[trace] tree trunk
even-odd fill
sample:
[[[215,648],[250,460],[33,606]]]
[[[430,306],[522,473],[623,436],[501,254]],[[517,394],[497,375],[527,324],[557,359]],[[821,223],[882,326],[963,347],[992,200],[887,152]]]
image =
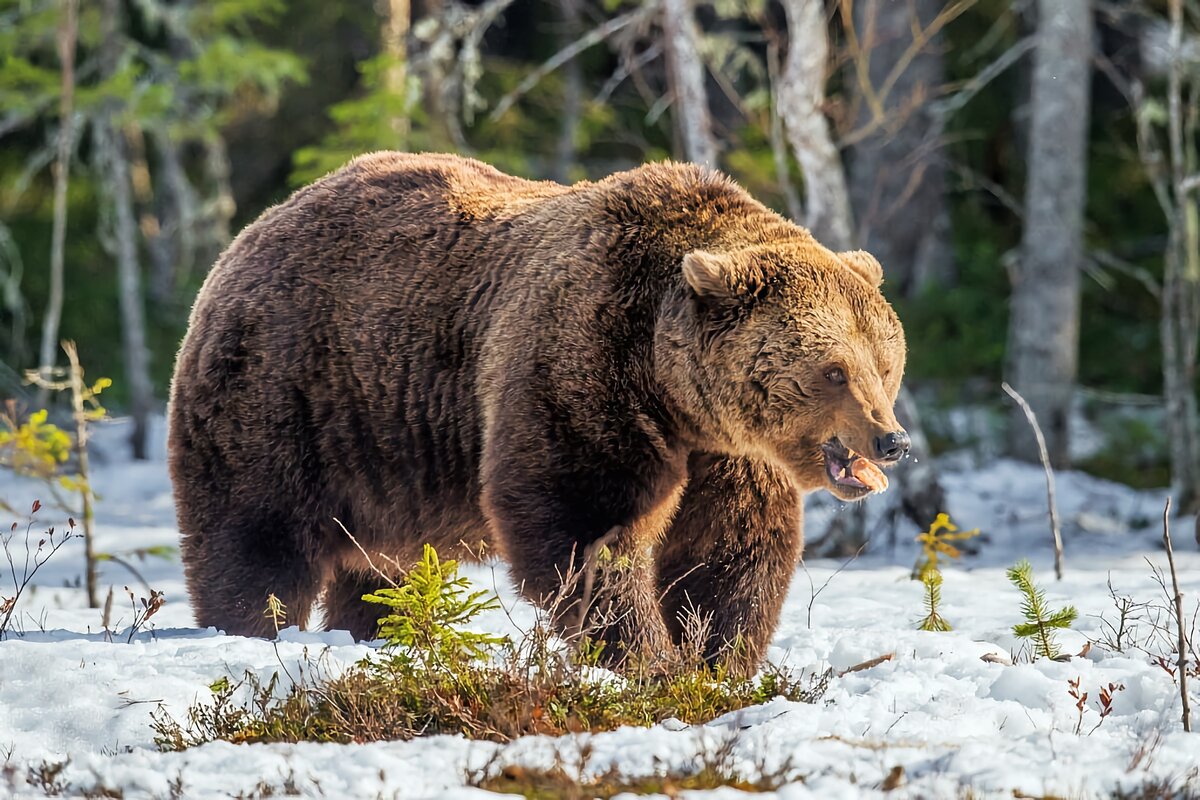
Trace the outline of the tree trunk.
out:
[[[1018,262],[1013,274],[1007,365],[1008,382],[1027,399],[1043,430],[1052,464],[1057,467],[1069,466],[1069,421],[1071,400],[1077,373],[1080,277],[1082,262],[1082,230],[1085,199],[1093,21],[1090,0],[1038,0],[1038,41],[1035,47],[1025,201],[1025,223]],[[1021,409],[1013,408],[1009,422],[1009,451],[1016,457],[1035,462],[1039,460],[1037,444]]]
[[[571,172],[578,159],[577,136],[583,112],[583,75],[582,64],[578,58],[572,58],[563,65],[563,104],[554,161],[551,168],[551,178],[560,183],[567,184],[571,183]],[[559,0],[558,4],[561,26],[559,38],[560,48],[568,45],[581,34],[581,0]]]
[[[805,224],[822,244],[836,251],[851,249],[853,240],[851,210],[844,168],[823,110],[828,59],[828,44],[824,6],[822,0],[783,0],[789,35],[789,45],[784,67],[783,80],[779,89],[780,111],[793,152],[800,165],[804,179],[806,219]]]
[[[109,200],[110,214],[100,216],[102,227],[107,221],[109,229],[101,231],[101,241],[116,260],[124,361],[133,428],[130,439],[133,458],[141,460],[147,459],[147,431],[153,396],[150,378],[138,249],[138,232],[131,178],[131,167],[125,135],[116,121],[116,109],[110,107],[94,126],[95,161],[102,189],[100,196]],[[100,63],[101,76],[108,77],[116,70],[125,44],[121,27],[123,17],[121,0],[104,0],[101,9],[102,21]]]
[[[164,129],[151,129],[151,138],[158,156],[159,174],[155,195],[161,229],[154,242],[148,243],[151,262],[151,274],[148,290],[151,301],[164,306],[175,302],[178,285],[193,271],[196,259],[196,228],[199,212],[196,195],[184,168],[180,145]]]
[[[887,0],[861,0],[854,4],[853,20],[864,63],[849,67],[859,71],[859,80],[848,81],[859,113],[854,130],[873,130],[853,146],[848,155],[850,192],[860,245],[885,265],[891,296],[911,297],[930,285],[951,283],[954,274],[953,253],[949,237],[950,222],[945,193],[945,171],[940,149],[944,125],[931,100],[945,81],[942,34],[938,31],[926,42],[917,39],[918,33],[927,29],[943,9],[943,0],[915,0],[906,3]],[[885,91],[875,109],[858,81],[867,81],[871,92]]]
[[[1197,122],[1194,102],[1185,105],[1183,95],[1183,0],[1171,0],[1168,4],[1170,22],[1168,82],[1168,130],[1173,208],[1170,216],[1168,253],[1165,260],[1160,331],[1162,342],[1165,410],[1170,444],[1172,490],[1179,513],[1195,513],[1200,510],[1200,435],[1196,394],[1198,339],[1200,335],[1200,218],[1193,192],[1186,184],[1197,168],[1195,141]]]
[[[74,67],[77,36],[77,0],[63,0],[63,11],[58,32],[58,44],[61,67],[61,88],[59,110],[60,121],[56,158],[53,169],[54,185],[52,235],[50,261],[50,291],[41,335],[39,366],[43,378],[48,380],[50,371],[55,366],[64,295],[65,238],[67,219],[67,198],[70,162],[74,136],[74,92],[75,84]]]
[[[663,0],[662,21],[669,79],[674,101],[676,124],[682,140],[685,158],[695,163],[716,167],[718,147],[712,132],[711,116],[705,89],[706,70],[699,52],[700,35],[695,19],[691,0]]]
[[[130,439],[133,457],[139,460],[147,459],[148,422],[153,400],[153,392],[149,374],[149,356],[147,347],[137,239],[138,231],[130,182],[128,153],[122,132],[108,122],[97,135],[103,186],[112,203],[112,251],[117,263],[119,300],[126,379],[129,390],[130,406],[133,428]]]
[[[407,111],[408,84],[407,71],[407,39],[410,27],[411,15],[409,0],[388,0],[379,7],[386,10],[382,28],[382,48],[388,59],[388,64],[385,74],[385,86],[395,103],[389,103],[390,115],[389,124],[396,138],[393,147],[399,150],[405,149],[409,131],[409,123]]]

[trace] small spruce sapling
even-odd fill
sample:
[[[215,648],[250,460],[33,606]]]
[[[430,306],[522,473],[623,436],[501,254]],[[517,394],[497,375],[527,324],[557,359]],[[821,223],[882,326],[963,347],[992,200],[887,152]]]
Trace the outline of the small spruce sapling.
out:
[[[449,669],[488,655],[490,649],[511,644],[507,637],[463,630],[461,626],[468,623],[480,613],[500,607],[499,599],[485,591],[470,592],[468,580],[458,575],[458,563],[453,560],[440,560],[434,548],[426,543],[421,560],[407,574],[402,584],[363,595],[363,600],[385,606],[390,612],[379,620],[379,632],[397,665],[432,667]]]
[[[1048,607],[1044,591],[1034,584],[1031,564],[1025,559],[1007,570],[1007,578],[1023,594],[1022,613],[1026,621],[1014,626],[1013,630],[1016,637],[1033,640],[1034,656],[1055,659],[1059,658],[1060,650],[1055,638],[1055,630],[1069,629],[1079,614],[1074,606],[1067,606],[1052,612]]]
[[[922,554],[914,569],[913,578],[921,581],[924,586],[924,596],[926,615],[918,624],[918,630],[943,632],[951,630],[951,625],[940,613],[939,608],[943,578],[938,561],[943,556],[952,559],[959,559],[963,553],[952,543],[967,540],[979,535],[978,529],[960,532],[946,513],[939,513],[927,531],[923,531],[915,539],[922,547]]]
[[[943,577],[939,569],[928,564],[921,574],[920,579],[925,588],[924,600],[925,600],[926,615],[918,624],[918,629],[923,631],[938,632],[946,632],[952,630],[952,626],[941,614],[939,608],[941,597],[941,588]]]

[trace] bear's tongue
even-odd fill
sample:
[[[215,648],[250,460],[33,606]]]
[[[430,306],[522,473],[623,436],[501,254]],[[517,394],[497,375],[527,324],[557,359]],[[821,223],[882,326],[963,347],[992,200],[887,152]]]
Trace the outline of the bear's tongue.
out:
[[[857,488],[866,488],[866,485],[856,478],[852,473],[851,467],[854,457],[844,461],[840,459],[830,458],[827,464],[828,469],[831,479],[837,484],[849,486]]]

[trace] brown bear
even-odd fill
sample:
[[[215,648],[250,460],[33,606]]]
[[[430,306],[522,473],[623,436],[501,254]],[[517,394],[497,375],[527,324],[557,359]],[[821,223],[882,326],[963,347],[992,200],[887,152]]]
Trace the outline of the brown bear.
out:
[[[323,593],[327,623],[364,639],[375,633],[378,611],[360,599],[381,582],[339,520],[366,550],[411,564],[427,542],[447,556],[472,557],[482,544],[503,556],[524,596],[552,607],[564,629],[580,624],[605,645],[610,661],[668,653],[683,634],[683,611],[708,621],[703,655],[751,671],[766,649],[802,550],[801,496],[821,487],[848,501],[877,489],[857,466],[895,463],[909,442],[892,411],[906,359],[903,328],[879,290],[881,266],[865,252],[833,253],[717,172],[687,164],[659,163],[572,186],[517,179],[469,158],[384,152],[363,156],[269,210],[242,232],[216,263],[196,301],[171,388],[169,451],[188,586],[198,622],[248,636],[270,633],[265,600],[273,592],[301,625]]]

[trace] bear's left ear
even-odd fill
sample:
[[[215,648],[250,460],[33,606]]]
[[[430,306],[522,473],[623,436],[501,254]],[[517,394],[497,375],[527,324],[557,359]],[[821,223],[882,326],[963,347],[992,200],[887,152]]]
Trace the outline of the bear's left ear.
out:
[[[736,300],[757,296],[765,286],[766,280],[760,269],[728,255],[699,250],[685,254],[682,263],[682,274],[696,295],[709,301]]]
[[[879,262],[870,254],[862,250],[839,252],[838,257],[853,271],[867,282],[872,287],[879,287],[883,280],[883,270]]]

